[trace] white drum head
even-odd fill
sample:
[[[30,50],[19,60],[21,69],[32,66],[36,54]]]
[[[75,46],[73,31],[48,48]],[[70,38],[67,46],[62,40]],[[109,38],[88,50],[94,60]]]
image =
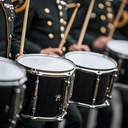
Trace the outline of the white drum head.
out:
[[[66,58],[74,62],[77,66],[82,67],[87,69],[104,71],[113,69],[117,66],[116,62],[112,59],[104,55],[92,52],[86,52],[79,51],[75,52],[70,52],[65,55]]]
[[[18,65],[14,62],[8,59],[0,57],[0,82],[10,82],[20,80],[25,77],[26,73],[25,69]]]
[[[25,55],[21,57],[20,57],[17,59],[18,63],[19,63],[25,67],[27,68],[34,69],[39,71],[48,72],[54,72],[52,73],[56,72],[58,73],[59,72],[65,72],[73,70],[75,66],[74,63],[68,60],[61,57],[52,56],[48,55],[36,54],[27,54],[29,55]]]
[[[117,56],[122,57],[120,58],[128,59],[128,41],[120,40],[112,40],[107,43],[107,48],[111,51],[117,54]]]

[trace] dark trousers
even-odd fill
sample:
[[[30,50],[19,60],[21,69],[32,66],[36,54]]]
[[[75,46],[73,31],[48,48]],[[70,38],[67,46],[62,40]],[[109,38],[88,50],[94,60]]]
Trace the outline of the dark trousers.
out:
[[[70,104],[68,109],[67,112],[66,121],[65,128],[82,128],[82,118],[79,110],[76,105],[72,104]]]

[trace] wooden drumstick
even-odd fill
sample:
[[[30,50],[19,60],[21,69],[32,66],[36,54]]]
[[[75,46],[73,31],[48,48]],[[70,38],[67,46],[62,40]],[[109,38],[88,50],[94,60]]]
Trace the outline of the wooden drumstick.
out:
[[[27,0],[27,3],[25,11],[24,19],[22,31],[21,41],[20,50],[20,55],[23,55],[24,47],[25,40],[26,30],[27,22],[28,18],[28,14],[30,2],[30,0]]]
[[[86,16],[84,20],[84,21],[81,32],[80,33],[79,40],[78,38],[78,43],[76,44],[81,45],[82,44],[86,31],[89,21],[91,14],[92,11],[94,6],[95,0],[91,0],[91,2]]]
[[[114,33],[117,26],[118,21],[119,21],[122,14],[125,6],[127,2],[127,0],[123,0],[118,12],[113,24],[113,26],[108,35],[108,37],[111,37],[112,38]]]
[[[74,20],[77,13],[78,9],[80,6],[80,4],[78,2],[75,7],[76,7],[71,17],[69,22],[65,31],[64,36],[60,42],[59,47],[58,48],[62,50],[63,47],[66,41],[67,36],[69,32]]]
[[[66,5],[67,9],[74,8],[76,7],[76,4],[75,3],[71,3]]]

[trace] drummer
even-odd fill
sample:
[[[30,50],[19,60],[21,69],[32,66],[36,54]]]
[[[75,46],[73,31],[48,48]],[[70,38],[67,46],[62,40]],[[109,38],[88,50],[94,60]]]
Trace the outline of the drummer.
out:
[[[77,46],[75,43],[77,42],[70,36],[67,37],[67,41],[62,51],[59,49],[58,48],[60,40],[64,37],[64,33],[66,28],[67,23],[66,16],[66,2],[61,0],[32,0],[30,4],[30,8],[29,10],[27,26],[25,42],[25,53],[29,54],[31,53],[59,55],[63,55],[64,53],[63,51],[72,51],[77,50],[89,51],[89,47],[86,45]],[[67,120],[70,119],[70,122],[67,121],[67,128],[81,128],[81,117],[78,110],[77,109],[74,105],[69,105]],[[22,1],[20,2],[25,4],[21,4],[21,7],[16,6],[17,14],[17,15],[14,26],[14,33],[19,40],[21,39],[22,30],[25,5],[26,2],[21,0]],[[56,122],[52,123],[48,122],[50,123],[46,123],[46,127],[52,128],[56,127],[57,128],[57,126]],[[32,122],[31,126],[27,126],[30,128],[34,127],[33,123]],[[42,123],[40,127],[42,128]]]
[[[105,50],[105,49],[107,42],[111,40],[112,38],[108,37],[109,32],[113,24],[114,18],[116,14],[115,15],[114,11],[116,12],[113,7],[113,3],[108,0],[95,0],[95,2],[93,10],[91,14],[87,30],[84,37],[83,44],[88,44],[92,51],[97,52],[103,53]],[[81,30],[81,29],[83,25],[84,19],[86,15],[91,1],[89,0],[77,0],[77,2],[81,3],[81,7],[78,11],[76,18],[70,32],[70,35],[77,40],[78,40]],[[104,108],[98,110],[97,124],[96,127],[101,128],[109,128],[111,124],[112,116],[112,106]],[[126,35],[126,27],[123,27],[122,31],[123,30],[125,34],[121,34],[118,29],[116,32],[113,38],[115,39],[124,39],[126,38],[125,33]],[[88,110],[83,110],[83,109],[81,110],[84,117],[84,120],[86,120],[87,116]],[[68,17],[70,17],[72,13],[72,9],[71,8],[68,12]],[[86,122],[84,122],[84,128],[85,128]],[[116,5],[118,3],[117,1]],[[85,111],[87,112],[82,112]],[[72,0],[68,0],[70,1]]]
[[[14,8],[12,4],[11,5],[11,0],[3,0],[5,1],[0,1],[0,28],[1,32],[0,37],[0,56],[4,57],[9,58],[13,56],[15,59],[15,56],[18,52],[19,54],[19,45],[17,41],[15,40],[16,41],[12,43],[12,39],[14,39],[13,32],[13,26],[15,15]]]
[[[128,1],[127,3],[124,10],[121,18],[119,22],[118,21],[117,29],[122,35],[123,33],[123,39],[122,36],[119,36],[119,39],[128,41],[128,15],[127,17],[128,13]],[[122,101],[122,108],[123,106],[122,113],[122,117],[121,128],[124,128],[128,127],[128,108],[127,110],[128,106],[128,91],[120,90],[121,97]],[[126,59],[124,59],[123,62],[122,67],[120,72],[118,81],[116,82],[122,83],[128,85],[128,60]],[[117,11],[120,5],[120,2],[116,1],[114,2],[114,6],[115,8],[117,13]],[[117,34],[116,36],[118,36]]]

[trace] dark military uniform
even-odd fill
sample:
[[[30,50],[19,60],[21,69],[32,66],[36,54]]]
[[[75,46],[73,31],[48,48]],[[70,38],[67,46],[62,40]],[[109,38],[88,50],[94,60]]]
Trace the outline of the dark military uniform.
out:
[[[108,36],[110,30],[113,26],[113,22],[115,15],[113,6],[109,0],[95,0],[95,2],[93,10],[90,17],[89,23],[87,29],[86,34],[84,38],[83,43],[85,43],[89,45],[91,49],[95,51],[97,49],[94,49],[92,44],[95,39],[100,36]],[[72,27],[71,32],[72,37],[78,40],[84,20],[84,19],[86,15],[87,10],[88,12],[88,8],[90,5],[90,1],[82,0],[77,0],[77,2],[81,3],[81,6],[79,10],[78,11],[76,18]],[[119,39],[119,36],[121,39],[125,39],[125,36],[117,32],[117,36],[113,37],[116,39]],[[68,13],[68,17],[70,17],[72,10],[69,10]]]
[[[11,43],[12,34],[13,26],[14,15],[14,11],[13,7],[11,3],[11,0],[6,0],[2,1],[2,0],[0,2],[0,28],[1,32],[0,37],[0,56],[7,57],[8,57],[10,53]]]
[[[18,41],[14,38],[13,33],[13,27],[15,15],[14,8],[12,4],[11,5],[11,0],[1,0],[0,3],[0,29],[1,30],[0,37],[0,56],[9,58],[11,55],[11,53],[14,59],[15,57],[15,56],[18,52],[19,54],[19,48],[20,50],[19,46],[20,48]],[[11,43],[13,38],[13,40],[16,40],[12,43]]]
[[[61,39],[64,35],[64,32],[66,27],[67,21],[66,23],[65,7],[66,7],[64,2],[59,0],[49,0],[45,1],[45,0],[42,1],[32,0],[30,4],[30,8],[29,13],[27,27],[26,33],[25,50],[26,53],[38,53],[42,50],[41,49],[50,47],[57,48]],[[18,17],[15,21],[15,27],[14,32],[16,35],[20,35],[21,33],[23,20],[24,11],[20,12],[22,13],[18,13]],[[74,41],[68,38],[69,40],[67,46],[68,46],[74,42]],[[21,18],[18,18],[20,17],[21,15]]]

